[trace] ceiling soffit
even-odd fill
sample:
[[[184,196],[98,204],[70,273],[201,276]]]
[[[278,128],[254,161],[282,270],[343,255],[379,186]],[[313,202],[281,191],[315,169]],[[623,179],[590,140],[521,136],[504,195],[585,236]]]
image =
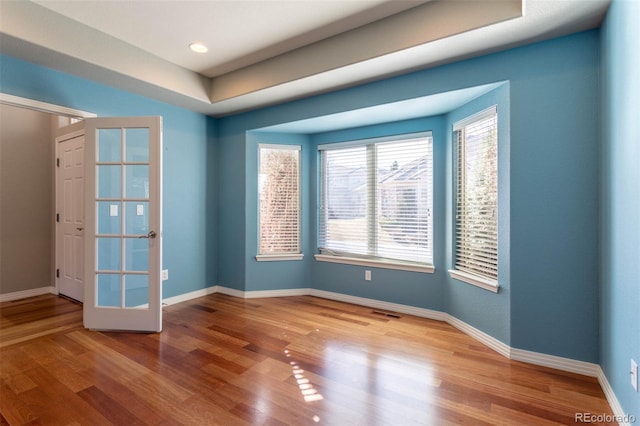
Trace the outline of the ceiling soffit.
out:
[[[606,11],[608,0],[580,3],[586,6],[576,12],[574,2],[549,2],[529,0],[527,13],[540,20],[554,13],[558,22],[537,33],[538,21],[529,22],[526,34],[515,30],[525,25],[522,0],[486,1],[441,0],[428,2],[388,17],[213,78],[208,78],[162,59],[134,46],[28,1],[2,1],[0,19],[1,49],[3,53],[210,115],[221,116],[341,88],[504,48],[536,40],[596,27]],[[557,16],[564,4],[573,8],[571,16]],[[537,11],[538,4],[552,5],[554,9]]]
[[[507,20],[522,16],[522,6],[519,0],[485,2],[451,1],[430,2],[347,32],[343,33],[218,77],[213,79],[211,99],[214,103],[240,96],[303,78],[383,57],[411,48]],[[403,67],[403,63],[395,63],[398,70]],[[449,52],[442,52],[443,57]]]

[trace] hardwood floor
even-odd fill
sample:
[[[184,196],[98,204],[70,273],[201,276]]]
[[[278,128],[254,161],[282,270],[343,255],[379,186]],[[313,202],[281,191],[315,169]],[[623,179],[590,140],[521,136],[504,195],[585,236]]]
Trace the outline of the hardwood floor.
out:
[[[596,379],[508,360],[446,323],[404,315],[394,318],[363,307],[308,296],[246,300],[215,294],[164,308],[164,331],[160,334],[106,333],[83,329],[81,305],[51,295],[0,304],[0,424],[61,425],[141,424],[238,425],[242,424],[295,425],[532,425],[575,424],[576,413],[613,414]]]

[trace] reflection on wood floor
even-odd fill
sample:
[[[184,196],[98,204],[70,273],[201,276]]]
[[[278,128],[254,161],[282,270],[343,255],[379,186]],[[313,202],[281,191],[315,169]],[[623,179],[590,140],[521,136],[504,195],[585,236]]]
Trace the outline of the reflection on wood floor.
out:
[[[215,294],[164,308],[164,331],[160,334],[107,333],[85,330],[82,326],[82,305],[51,295],[1,303],[0,372],[0,411],[2,424],[161,425],[179,424],[356,425],[440,425],[457,424],[488,425],[504,424],[523,425],[575,424],[575,413],[611,414],[611,410],[596,379],[508,360],[446,323],[405,315],[396,318],[378,313],[369,308],[307,296],[248,300]]]

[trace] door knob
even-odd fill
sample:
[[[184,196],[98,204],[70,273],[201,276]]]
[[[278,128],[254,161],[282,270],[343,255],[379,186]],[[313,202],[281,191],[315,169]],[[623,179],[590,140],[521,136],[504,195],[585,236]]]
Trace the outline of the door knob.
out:
[[[81,231],[85,228],[81,227],[78,227],[76,229],[79,231]]]
[[[155,231],[151,230],[147,235],[144,235],[137,238],[149,238],[153,239],[156,238],[156,234],[157,235]]]

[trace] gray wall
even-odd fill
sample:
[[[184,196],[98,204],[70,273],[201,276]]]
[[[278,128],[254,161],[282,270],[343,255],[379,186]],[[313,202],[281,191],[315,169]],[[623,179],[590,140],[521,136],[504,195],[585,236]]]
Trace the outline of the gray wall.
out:
[[[55,285],[52,274],[52,185],[53,175],[52,152],[53,146],[51,134],[52,119],[49,114],[0,104],[0,294],[4,294]]]

